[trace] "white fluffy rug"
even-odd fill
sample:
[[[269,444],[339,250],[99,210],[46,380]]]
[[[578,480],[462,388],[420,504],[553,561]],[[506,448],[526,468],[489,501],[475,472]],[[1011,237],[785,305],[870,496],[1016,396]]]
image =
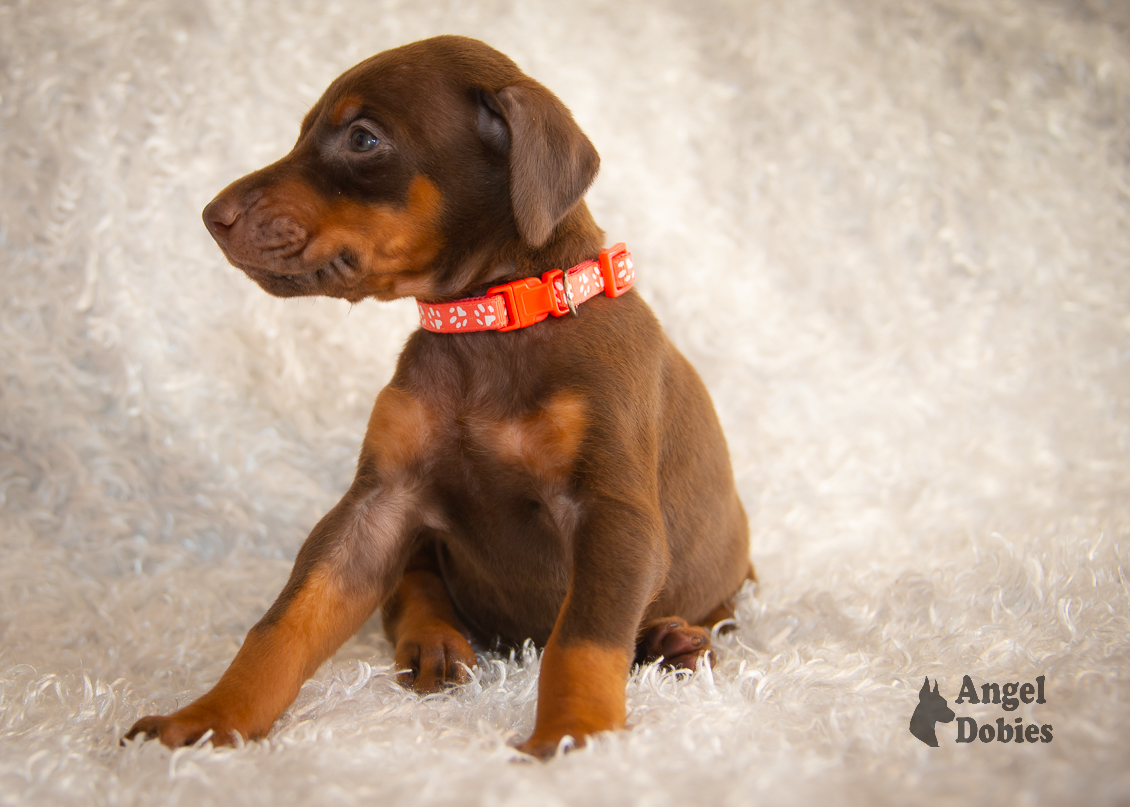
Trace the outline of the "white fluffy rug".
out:
[[[1119,804],[1130,800],[1130,35],[1130,8],[1121,0],[726,0],[614,3],[181,0],[4,0],[0,15],[0,805],[414,804],[557,805]],[[742,601],[739,631],[720,640],[718,668],[687,679],[648,668],[629,682],[629,729],[547,764],[518,764],[509,745],[532,729],[537,658],[482,656],[476,681],[448,695],[421,699],[398,688],[377,618],[316,674],[264,743],[226,750],[117,743],[138,715],[171,709],[210,687],[282,585],[299,542],[347,487],[369,407],[414,323],[415,305],[271,299],[223,261],[198,212],[224,184],[288,151],[302,115],[333,76],[370,53],[444,31],[486,39],[563,97],[602,154],[603,170],[588,199],[601,225],[635,252],[641,291],[709,385],[729,438],[762,583]],[[1051,743],[957,743],[958,722],[937,725],[937,749],[907,731],[926,675],[960,718],[1053,726]],[[976,684],[1046,681],[1045,704],[955,704],[964,675]]]

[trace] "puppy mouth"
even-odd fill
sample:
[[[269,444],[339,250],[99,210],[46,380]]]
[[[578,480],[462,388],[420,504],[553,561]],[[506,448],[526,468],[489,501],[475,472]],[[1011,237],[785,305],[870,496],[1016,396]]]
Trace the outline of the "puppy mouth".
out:
[[[350,291],[362,274],[356,257],[346,250],[342,250],[317,268],[308,270],[271,267],[245,260],[233,260],[229,261],[270,294],[281,297],[324,295],[338,296],[352,299]],[[358,300],[365,295],[359,293]]]

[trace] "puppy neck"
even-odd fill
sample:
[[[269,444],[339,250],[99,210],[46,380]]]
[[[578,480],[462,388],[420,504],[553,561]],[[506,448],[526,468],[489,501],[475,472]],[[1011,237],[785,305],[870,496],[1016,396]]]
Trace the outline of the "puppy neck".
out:
[[[595,222],[584,200],[581,200],[557,226],[547,242],[539,247],[532,247],[516,237],[503,246],[491,248],[483,248],[459,262],[435,288],[435,292],[427,297],[417,296],[422,302],[436,303],[484,293],[489,287],[526,277],[539,277],[546,271],[557,268],[565,269],[587,260],[595,259],[603,246],[605,233]]]

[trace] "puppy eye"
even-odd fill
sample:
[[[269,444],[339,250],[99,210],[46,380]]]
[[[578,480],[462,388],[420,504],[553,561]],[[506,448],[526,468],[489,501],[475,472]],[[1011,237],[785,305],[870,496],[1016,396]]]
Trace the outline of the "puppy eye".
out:
[[[380,140],[370,132],[364,129],[355,129],[351,134],[349,138],[349,146],[352,151],[357,152],[367,152],[372,150],[379,144]]]

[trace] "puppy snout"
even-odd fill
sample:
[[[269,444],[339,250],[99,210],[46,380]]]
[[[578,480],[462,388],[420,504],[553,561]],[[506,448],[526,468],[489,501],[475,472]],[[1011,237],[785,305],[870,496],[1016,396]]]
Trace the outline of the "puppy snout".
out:
[[[231,257],[257,262],[266,257],[276,260],[288,257],[300,250],[307,242],[307,230],[289,211],[278,209],[278,205],[264,204],[260,193],[241,199],[226,193],[220,195],[205,207],[202,216],[206,227],[220,247]],[[275,267],[280,271],[285,267]]]
[[[282,248],[289,246],[299,246],[305,243],[307,239],[306,229],[296,220],[287,216],[283,216],[272,221],[270,225],[264,228],[264,241],[274,242],[268,245]]]
[[[242,211],[231,199],[220,196],[211,201],[205,208],[202,215],[205,226],[216,241],[222,246],[226,243],[232,228],[241,215]]]

